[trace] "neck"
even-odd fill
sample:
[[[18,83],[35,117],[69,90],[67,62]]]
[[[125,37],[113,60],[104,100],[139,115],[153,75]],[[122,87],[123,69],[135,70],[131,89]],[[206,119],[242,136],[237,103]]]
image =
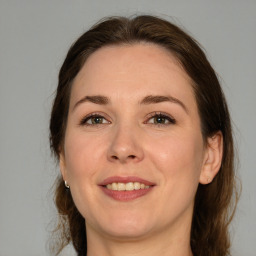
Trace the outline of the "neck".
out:
[[[115,238],[103,235],[99,235],[99,233],[90,228],[87,223],[87,256],[150,256],[154,256],[158,255],[165,256],[193,256],[190,245],[190,230],[178,234],[177,232],[173,233],[174,234],[168,233],[168,228],[159,233],[148,237],[144,237],[133,239],[123,239]]]

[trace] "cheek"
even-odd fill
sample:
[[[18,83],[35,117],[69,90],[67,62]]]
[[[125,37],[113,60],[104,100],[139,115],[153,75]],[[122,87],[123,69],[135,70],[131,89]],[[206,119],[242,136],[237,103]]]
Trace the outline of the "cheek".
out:
[[[162,140],[154,140],[154,147],[148,147],[154,150],[149,150],[150,158],[154,165],[166,178],[166,182],[186,183],[185,182],[191,183],[192,179],[198,181],[202,165],[203,155],[203,142],[200,134],[193,134],[189,133],[187,134],[176,134],[172,136],[167,136],[160,139]]]
[[[65,152],[66,170],[68,182],[70,186],[70,190],[75,204],[77,208],[82,215],[87,217],[92,218],[91,208],[96,203],[94,202],[95,196],[95,186],[98,170],[104,166],[103,159],[102,155],[104,150],[102,147],[102,140],[89,135],[87,136],[82,132],[76,132],[72,131],[66,133],[65,144]]]
[[[159,194],[157,195],[157,199],[161,198],[161,206],[157,210],[159,215],[167,221],[176,219],[179,216],[183,216],[183,213],[188,215],[192,214],[195,195],[198,187],[203,158],[203,143],[200,136],[191,133],[187,134],[175,134],[175,136],[167,136],[157,140],[153,140],[155,144],[148,148],[148,154],[151,164],[159,175],[156,176],[159,178]]]
[[[77,183],[83,182],[83,177],[93,176],[96,171],[96,167],[98,168],[101,164],[100,159],[104,159],[102,157],[104,150],[102,145],[105,145],[100,138],[93,136],[89,136],[91,135],[86,136],[82,133],[78,132],[77,133],[73,132],[74,133],[67,133],[65,141],[65,152],[67,175],[71,181],[75,179]]]

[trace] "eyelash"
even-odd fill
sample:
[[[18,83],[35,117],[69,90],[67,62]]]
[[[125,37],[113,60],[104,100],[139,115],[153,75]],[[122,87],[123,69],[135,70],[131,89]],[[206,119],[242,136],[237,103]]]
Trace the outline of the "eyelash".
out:
[[[169,115],[161,112],[156,112],[149,114],[149,116],[145,122],[144,121],[145,125],[147,123],[151,125],[164,126],[166,126],[176,124],[176,120]],[[82,126],[95,126],[108,124],[110,123],[102,114],[94,113],[86,116],[81,120],[79,124]],[[148,123],[149,121],[150,120],[154,118],[162,118],[168,121],[168,123]],[[92,121],[93,118],[100,118],[105,120],[107,122],[101,123],[96,124],[98,123],[93,124]],[[89,120],[91,120],[91,123],[88,123]]]
[[[165,126],[176,124],[176,120],[172,117],[169,115],[165,113],[159,112],[154,112],[149,115],[149,118],[143,123],[148,123],[149,120],[155,118],[162,118],[167,120],[169,122],[167,123],[149,123],[150,125]]]
[[[91,113],[93,114],[90,114],[86,116],[81,120],[79,124],[83,126],[92,126],[103,125],[109,123],[111,123],[101,114],[95,113]],[[101,118],[107,121],[108,122],[98,124],[88,123],[88,121],[93,119],[94,118]]]

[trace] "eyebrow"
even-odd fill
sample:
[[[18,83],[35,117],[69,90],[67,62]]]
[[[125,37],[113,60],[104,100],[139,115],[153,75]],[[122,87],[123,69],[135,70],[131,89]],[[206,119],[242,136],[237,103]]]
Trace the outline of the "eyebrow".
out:
[[[139,103],[145,105],[150,104],[154,104],[158,103],[167,102],[175,103],[181,106],[185,111],[187,113],[189,112],[188,109],[183,102],[176,98],[172,96],[163,96],[159,95],[153,96],[154,95],[150,95],[143,98],[143,100]]]
[[[106,96],[97,95],[95,96],[86,96],[81,99],[77,102],[76,103],[73,108],[73,112],[75,108],[79,105],[86,102],[89,102],[101,105],[105,105],[109,104],[110,101],[109,98],[105,97]]]
[[[176,98],[172,96],[152,95],[150,95],[145,97],[138,103],[141,105],[155,104],[164,102],[168,102],[175,103],[181,106],[185,111],[187,113],[189,112],[187,108],[183,102]],[[110,103],[110,99],[108,97],[99,95],[94,95],[96,96],[86,96],[81,99],[74,105],[73,110],[79,105],[86,102],[89,102],[100,105],[106,105]]]

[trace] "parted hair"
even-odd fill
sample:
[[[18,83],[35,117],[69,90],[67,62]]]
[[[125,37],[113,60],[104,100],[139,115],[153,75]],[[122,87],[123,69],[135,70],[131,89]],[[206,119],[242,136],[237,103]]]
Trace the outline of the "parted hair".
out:
[[[89,56],[102,47],[110,45],[129,45],[146,42],[158,45],[170,52],[176,58],[190,78],[196,101],[200,118],[202,135],[206,144],[208,138],[221,131],[223,135],[223,155],[222,162],[219,172],[211,183],[207,185],[199,184],[195,198],[194,210],[193,214],[190,243],[194,256],[225,256],[230,255],[230,239],[228,229],[229,224],[234,214],[237,198],[237,190],[235,181],[234,162],[234,149],[230,117],[226,101],[217,76],[209,62],[204,52],[196,41],[179,27],[170,22],[154,16],[144,15],[129,18],[123,17],[110,17],[102,20],[78,38],[69,50],[59,73],[59,79],[55,97],[52,108],[50,123],[50,148],[58,161],[63,145],[65,136],[72,83]],[[78,256],[85,256],[87,249],[85,220],[74,204],[70,191],[65,188],[62,178],[59,176],[56,181],[55,196],[55,201],[58,212],[58,223],[53,233],[56,238],[52,240],[54,245],[51,249],[55,256],[69,243],[72,242]]]

